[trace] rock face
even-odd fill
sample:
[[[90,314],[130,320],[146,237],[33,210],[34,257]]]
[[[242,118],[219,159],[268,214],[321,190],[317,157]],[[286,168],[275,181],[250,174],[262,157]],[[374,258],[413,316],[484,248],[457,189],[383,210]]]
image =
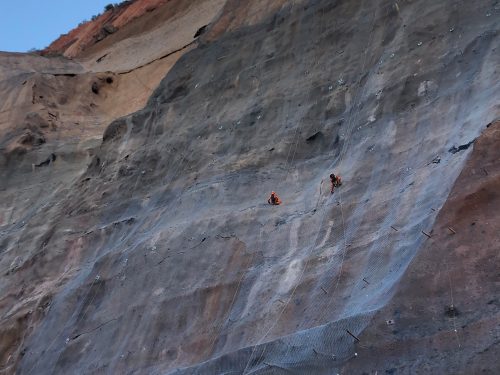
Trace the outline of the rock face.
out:
[[[122,2],[116,6],[106,7],[102,14],[97,15],[92,20],[84,22],[67,34],[62,35],[43,51],[44,54],[62,54],[68,57],[75,57],[80,54],[87,48],[102,40],[109,35],[112,34],[135,19],[138,19],[146,13],[154,11],[158,7],[168,2],[168,0],[131,0]]]
[[[497,212],[500,202],[500,147],[500,121],[489,127],[475,142],[474,147],[446,202],[438,215],[432,231],[432,238],[428,239],[398,284],[398,291],[389,303],[374,316],[371,326],[359,336],[363,345],[358,354],[365,361],[352,361],[344,368],[347,373],[369,373],[372,368],[383,369],[392,373],[498,373],[499,366],[496,360],[500,336],[499,319],[499,302],[497,289],[499,256],[498,247],[500,236],[498,229],[499,218]]]
[[[115,110],[99,115],[112,121],[108,126],[85,124],[78,134],[51,136],[48,110],[53,102],[61,114],[74,108],[52,97],[17,125],[10,120],[21,113],[13,110],[6,129],[23,130],[34,121],[47,140],[13,157],[3,148],[1,237],[0,270],[0,370],[4,373],[250,374],[415,373],[498,373],[499,306],[497,289],[499,180],[498,121],[500,106],[498,7],[489,1],[464,2],[448,1],[259,1],[208,1],[180,2],[168,25],[161,7],[135,20],[157,19],[158,25],[136,35],[133,21],[82,52],[74,62],[39,58],[36,72],[29,71],[35,57],[9,56],[22,61],[18,74],[4,68],[2,85],[9,88],[22,79],[59,68],[87,90],[73,89],[70,102],[91,103]],[[133,89],[148,97],[142,109],[126,105]],[[330,195],[328,176],[332,171],[342,176],[343,186]],[[134,73],[150,79],[154,91],[132,81]],[[265,203],[272,189],[284,200],[279,207]],[[117,97],[121,100],[94,102],[95,97]],[[13,193],[28,180],[24,196]],[[5,134],[2,145],[20,141]],[[30,98],[30,90],[11,98]],[[66,89],[47,89],[53,96]],[[95,116],[98,107],[80,117]]]

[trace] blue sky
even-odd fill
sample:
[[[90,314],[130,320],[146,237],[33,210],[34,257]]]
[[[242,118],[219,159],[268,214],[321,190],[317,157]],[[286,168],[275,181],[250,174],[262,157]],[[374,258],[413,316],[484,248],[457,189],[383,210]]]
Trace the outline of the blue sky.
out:
[[[0,51],[25,52],[32,48],[41,49],[47,46],[61,34],[66,33],[75,27],[83,20],[88,20],[94,15],[102,12],[105,5],[114,2],[109,0],[0,0]]]

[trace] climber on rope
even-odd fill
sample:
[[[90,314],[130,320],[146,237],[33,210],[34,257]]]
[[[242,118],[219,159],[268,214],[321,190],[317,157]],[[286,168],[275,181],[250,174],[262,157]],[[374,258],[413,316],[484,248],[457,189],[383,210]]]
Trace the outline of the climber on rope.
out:
[[[331,194],[335,193],[334,192],[334,188],[342,185],[342,181],[340,176],[336,176],[337,175],[333,174],[334,173],[330,174],[331,188]]]
[[[274,191],[272,191],[270,196],[268,200],[268,203],[272,205],[280,205],[282,202],[278,196]]]

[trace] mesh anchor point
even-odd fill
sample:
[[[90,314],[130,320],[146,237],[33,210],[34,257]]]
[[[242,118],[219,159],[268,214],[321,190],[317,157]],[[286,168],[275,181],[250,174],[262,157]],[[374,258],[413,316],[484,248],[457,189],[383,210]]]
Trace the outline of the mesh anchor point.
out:
[[[357,337],[347,329],[346,328],[346,332],[358,342],[360,342],[360,339]]]
[[[426,236],[429,238],[432,238],[431,235],[422,230],[421,232]]]

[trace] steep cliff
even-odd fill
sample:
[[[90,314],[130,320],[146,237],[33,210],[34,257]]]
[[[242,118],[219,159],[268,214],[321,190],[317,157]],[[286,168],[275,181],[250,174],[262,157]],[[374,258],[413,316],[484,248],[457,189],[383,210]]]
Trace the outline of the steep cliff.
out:
[[[490,1],[463,2],[451,1],[235,1],[202,0],[194,2],[179,1],[175,12],[166,11],[172,0],[145,14],[96,44],[85,46],[73,60],[11,55],[1,61],[23,61],[23,68],[14,75],[10,64],[1,74],[6,111],[3,140],[0,314],[0,368],[4,373],[257,374],[497,373],[499,312],[498,295],[498,158],[499,76],[499,7]],[[332,171],[342,176],[344,184],[330,195],[328,176]],[[16,100],[37,108],[29,118],[14,110]],[[284,204],[272,207],[265,202],[272,189],[280,195]],[[149,86],[133,80],[134,74],[144,74]],[[19,94],[7,96],[8,88],[18,85]],[[38,88],[55,80],[47,90],[37,96]],[[73,92],[65,102],[55,94]],[[54,121],[49,113],[55,106],[59,113]],[[71,122],[88,123],[75,131]],[[29,129],[33,142],[23,142]],[[41,131],[31,128],[35,117]]]

